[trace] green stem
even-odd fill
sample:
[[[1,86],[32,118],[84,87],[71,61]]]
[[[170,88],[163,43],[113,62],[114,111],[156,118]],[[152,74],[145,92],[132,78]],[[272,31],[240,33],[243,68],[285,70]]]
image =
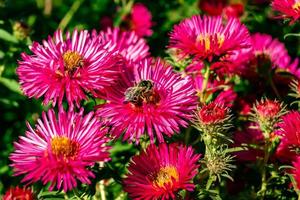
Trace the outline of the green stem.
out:
[[[266,140],[266,142],[264,148],[264,159],[261,168],[261,176],[262,174],[261,181],[261,189],[257,192],[258,196],[260,196],[260,199],[264,199],[265,198],[265,194],[267,189],[267,178],[266,180],[267,172],[267,168],[266,168],[270,155],[269,151],[270,145],[270,143],[269,138],[265,138]]]
[[[93,198],[95,200],[106,200],[105,188],[104,181],[105,180],[99,180],[101,181],[97,182],[96,186],[95,190],[96,188],[96,192]],[[99,169],[102,169],[104,166],[104,162],[98,162],[99,166]]]
[[[185,144],[189,144],[188,143],[192,129],[192,126],[189,126],[186,130],[185,137],[184,141],[185,139]]]
[[[75,0],[73,4],[69,10],[65,15],[63,19],[61,21],[58,27],[58,29],[64,30],[71,20],[75,13],[76,13],[80,6],[83,2],[85,0]]]
[[[132,8],[134,1],[135,0],[131,0],[126,4],[124,1],[122,6],[120,10],[120,11],[117,16],[114,20],[114,24],[113,22],[114,27],[119,27],[121,23],[125,16],[129,14]]]
[[[210,174],[209,177],[209,178],[206,185],[206,190],[209,190],[211,186],[216,179],[216,176]]]
[[[208,65],[206,65],[205,73],[204,75],[204,79],[202,83],[202,85],[200,97],[200,101],[203,103],[205,103],[205,94],[207,87],[210,74],[210,69]]]

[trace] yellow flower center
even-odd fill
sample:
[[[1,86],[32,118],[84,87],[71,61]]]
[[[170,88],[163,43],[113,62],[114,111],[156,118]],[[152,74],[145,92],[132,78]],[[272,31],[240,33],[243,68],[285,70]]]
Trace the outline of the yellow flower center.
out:
[[[173,181],[175,180],[178,181],[179,179],[179,175],[177,169],[173,166],[165,166],[167,167],[162,167],[156,175],[154,176],[153,183],[154,186],[160,187],[160,188],[165,186],[165,184],[168,184],[173,185]]]
[[[295,2],[294,6],[293,4],[293,9],[296,10],[300,10],[300,2]]]
[[[51,145],[52,153],[57,156],[61,156],[68,157],[68,158],[73,157],[77,155],[79,150],[79,143],[75,141],[73,141],[68,138],[64,136],[57,136],[51,139]]]
[[[200,44],[204,46],[206,51],[210,49],[211,48],[211,44],[212,42],[215,43],[216,41],[219,46],[219,48],[223,45],[225,38],[223,34],[222,35],[218,33],[214,35],[208,34],[199,34],[196,39],[196,41],[200,43]]]
[[[83,57],[78,53],[77,52],[68,50],[63,55],[64,66],[66,71],[70,72],[74,72],[78,67],[82,67],[83,65]]]

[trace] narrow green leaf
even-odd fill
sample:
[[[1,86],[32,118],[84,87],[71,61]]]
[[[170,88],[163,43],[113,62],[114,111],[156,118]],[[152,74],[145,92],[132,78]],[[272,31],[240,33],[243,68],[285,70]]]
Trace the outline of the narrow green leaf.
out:
[[[0,77],[0,83],[2,84],[10,90],[19,94],[22,94],[22,91],[21,91],[19,83],[15,80],[13,79],[9,79],[4,77]]]
[[[296,37],[300,37],[300,33],[289,33],[284,35],[284,39],[286,39],[286,38],[291,36]]]
[[[4,29],[0,29],[0,39],[10,42],[14,43],[18,43],[18,40],[14,37],[16,36],[14,36],[5,30]]]

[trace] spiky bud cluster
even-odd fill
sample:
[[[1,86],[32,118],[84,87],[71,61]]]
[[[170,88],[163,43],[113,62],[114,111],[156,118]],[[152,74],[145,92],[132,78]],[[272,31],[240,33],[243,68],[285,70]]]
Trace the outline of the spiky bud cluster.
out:
[[[298,80],[295,80],[291,82],[290,87],[292,92],[288,94],[290,95],[288,96],[291,96],[297,99],[298,102],[300,98],[300,85]]]
[[[30,30],[28,26],[24,23],[18,21],[13,24],[13,33],[15,37],[19,40],[23,40],[27,38],[29,34]]]
[[[35,200],[36,198],[34,194],[30,188],[21,188],[17,186],[18,187],[12,187],[8,190],[6,192],[2,198],[4,200]]]
[[[221,137],[226,137],[225,134],[227,130],[231,127],[231,117],[229,109],[223,105],[215,102],[212,102],[199,108],[195,114],[195,116],[193,122],[194,127],[196,128],[203,133],[203,137],[209,137],[216,138],[220,136]]]
[[[275,100],[266,99],[262,99],[260,102],[256,102],[256,103],[253,108],[252,117],[252,121],[256,122],[259,126],[263,133],[265,138],[269,138],[270,134],[276,130],[276,124],[280,121],[280,117],[284,114],[285,114],[285,106],[281,103]]]
[[[206,155],[203,162],[206,166],[206,168],[202,170],[202,172],[209,171],[210,175],[215,176],[217,177],[219,181],[221,181],[221,177],[224,177],[232,180],[232,178],[229,174],[235,167],[235,165],[233,165],[234,160],[234,156],[228,154],[226,150],[229,147],[223,145],[216,150],[214,151],[210,151],[206,152]]]

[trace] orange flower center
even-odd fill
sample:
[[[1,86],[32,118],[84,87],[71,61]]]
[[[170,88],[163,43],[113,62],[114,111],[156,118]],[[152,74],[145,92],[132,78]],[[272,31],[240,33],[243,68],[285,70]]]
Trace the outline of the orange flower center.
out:
[[[219,48],[223,45],[225,38],[223,34],[220,34],[218,33],[213,35],[209,34],[199,34],[196,39],[197,42],[204,46],[204,47],[206,51],[211,49],[211,43],[216,44],[216,42],[219,46]]]
[[[179,175],[177,169],[173,166],[167,166],[160,168],[160,169],[155,175],[153,181],[153,185],[160,188],[165,186],[165,184],[173,185],[173,181],[175,180],[178,181],[179,179]]]
[[[52,153],[57,156],[72,157],[76,156],[77,155],[79,150],[79,146],[80,146],[78,142],[70,140],[70,139],[64,136],[57,136],[53,138],[52,137],[51,144]]]
[[[63,55],[64,66],[66,71],[70,72],[74,72],[78,67],[82,67],[83,65],[83,57],[78,53],[77,52],[68,50]]]
[[[293,9],[296,10],[300,10],[300,2],[295,2],[294,6],[293,4]]]

